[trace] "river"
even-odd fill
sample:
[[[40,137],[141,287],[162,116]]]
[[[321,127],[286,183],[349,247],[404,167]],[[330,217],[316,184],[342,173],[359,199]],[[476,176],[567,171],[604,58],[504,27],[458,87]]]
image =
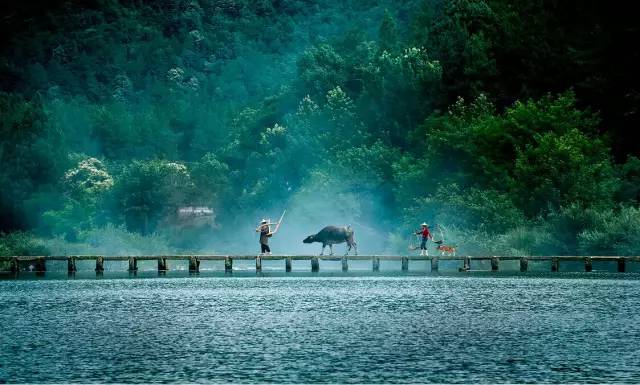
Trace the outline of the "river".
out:
[[[608,273],[473,273],[378,273],[262,274],[235,272],[229,277],[222,273],[159,278],[119,277],[60,279],[30,277],[0,280],[0,381],[10,383],[126,382],[307,383],[375,383],[612,382],[640,382],[640,275]]]

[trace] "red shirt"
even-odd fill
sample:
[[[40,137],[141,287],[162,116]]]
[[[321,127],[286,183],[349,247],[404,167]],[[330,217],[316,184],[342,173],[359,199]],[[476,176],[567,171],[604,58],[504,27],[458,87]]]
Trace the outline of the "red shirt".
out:
[[[431,235],[428,228],[424,228],[421,232],[422,236],[422,238],[431,238]]]

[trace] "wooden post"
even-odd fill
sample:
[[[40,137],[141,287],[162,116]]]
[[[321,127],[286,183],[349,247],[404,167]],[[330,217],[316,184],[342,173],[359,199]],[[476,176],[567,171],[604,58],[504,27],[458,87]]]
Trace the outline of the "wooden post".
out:
[[[137,259],[134,257],[129,257],[129,271],[132,272],[136,272],[137,270]]]
[[[233,269],[233,261],[232,257],[226,255],[224,264],[225,268],[225,273],[231,273]]]
[[[75,273],[77,271],[76,264],[76,257],[72,256],[71,256],[69,257],[68,258],[68,273],[71,274]]]
[[[401,262],[401,267],[402,271],[408,271],[408,268],[409,262],[407,257],[402,257]]]
[[[526,258],[521,258],[520,261],[520,271],[523,272],[527,272],[528,268],[528,259]]]
[[[551,261],[551,271],[554,272],[558,272],[559,270],[559,258],[557,257],[553,257]]]
[[[167,259],[164,257],[159,257],[157,263],[158,261],[158,271],[161,272],[165,272],[168,270]]]
[[[261,262],[261,258],[260,256],[256,256],[255,262],[256,264],[256,272],[261,272],[262,268]]]
[[[285,260],[285,271],[287,272],[291,272],[292,268],[292,259],[291,257],[287,257]]]
[[[494,272],[499,270],[499,258],[494,256],[494,257],[491,258],[491,270],[494,271]]]
[[[619,258],[617,261],[617,271],[621,273],[624,273],[626,269],[626,260],[623,258]]]
[[[585,272],[592,272],[593,268],[592,265],[592,261],[591,257],[585,257],[584,261],[585,265]]]
[[[318,257],[312,257],[311,260],[311,271],[314,272],[318,272],[319,270],[319,261]]]
[[[344,272],[348,271],[348,261],[347,257],[343,257],[341,261],[342,267],[342,271]]]
[[[198,273],[199,271],[200,260],[197,258],[193,256],[192,255],[189,259],[189,272]]]
[[[438,271],[438,265],[439,261],[438,257],[432,257],[431,260],[431,271]]]
[[[380,261],[378,257],[373,257],[372,262],[372,268],[374,272],[378,272],[380,267]]]
[[[468,257],[464,257],[463,262],[463,271],[469,271],[470,269],[470,258]]]
[[[96,267],[95,269],[96,273],[101,274],[103,273],[104,269],[104,257],[100,256],[99,255],[96,259]]]

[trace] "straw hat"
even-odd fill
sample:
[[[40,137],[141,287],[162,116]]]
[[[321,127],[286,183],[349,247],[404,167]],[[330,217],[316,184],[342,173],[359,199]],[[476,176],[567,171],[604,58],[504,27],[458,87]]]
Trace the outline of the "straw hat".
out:
[[[429,225],[425,222],[424,222],[420,225],[423,226],[427,226]]]
[[[262,219],[261,224],[266,224],[267,222],[267,220],[266,219]]]

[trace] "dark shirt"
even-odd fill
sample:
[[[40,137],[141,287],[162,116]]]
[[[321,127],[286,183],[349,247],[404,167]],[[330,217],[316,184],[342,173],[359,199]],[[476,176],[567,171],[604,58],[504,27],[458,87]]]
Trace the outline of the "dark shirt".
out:
[[[269,230],[269,226],[267,225],[262,225],[260,231],[260,243],[266,245],[268,244],[268,239],[269,239],[268,235],[270,231]]]

